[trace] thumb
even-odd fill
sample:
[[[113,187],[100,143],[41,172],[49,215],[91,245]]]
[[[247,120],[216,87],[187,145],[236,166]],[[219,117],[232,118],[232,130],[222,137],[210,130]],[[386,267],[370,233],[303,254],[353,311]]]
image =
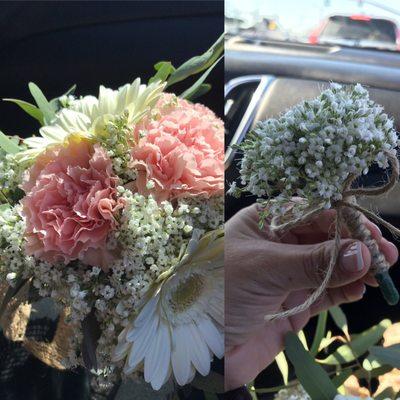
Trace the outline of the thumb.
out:
[[[298,289],[315,288],[320,286],[325,276],[332,258],[334,247],[334,241],[326,241],[326,242],[310,245],[301,245],[275,244],[274,251],[278,251],[276,260],[279,260],[282,267],[279,268],[279,282],[273,283],[282,285],[287,289]],[[345,285],[355,281],[362,277],[368,272],[371,262],[371,256],[369,250],[363,243],[349,239],[340,241],[340,248],[336,266],[334,268],[329,287],[337,287]]]

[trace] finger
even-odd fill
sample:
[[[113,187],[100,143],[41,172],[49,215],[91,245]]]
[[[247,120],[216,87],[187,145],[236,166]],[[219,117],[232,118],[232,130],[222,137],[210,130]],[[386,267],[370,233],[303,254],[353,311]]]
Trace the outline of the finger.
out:
[[[336,210],[323,210],[314,220],[309,223],[295,228],[290,231],[290,235],[295,235],[297,238],[296,242],[300,244],[311,244],[331,239],[334,232],[336,219]],[[366,227],[371,233],[372,238],[378,241],[382,238],[382,234],[378,226],[369,220],[363,215],[362,217],[362,221]],[[350,233],[346,227],[344,227],[341,233],[341,238],[351,238]],[[281,237],[284,242],[286,237]]]
[[[387,261],[391,266],[395,264],[397,261],[399,256],[399,252],[395,244],[391,242],[386,239],[382,238],[379,242],[378,240],[378,245],[380,250],[384,255]]]
[[[288,291],[320,287],[330,265],[334,247],[334,241],[328,241],[314,245],[270,244],[259,250],[261,257],[266,260],[267,267],[263,270],[257,270],[257,276],[261,279],[265,278],[265,285],[279,286],[283,290]],[[371,261],[370,253],[367,247],[360,242],[347,239],[340,242],[340,248],[337,263],[333,270],[332,276],[329,283],[329,287],[336,287],[345,285],[359,279],[367,274]],[[277,260],[276,265],[272,260]]]
[[[333,288],[328,289],[323,295],[320,300],[313,304],[310,309],[310,313],[312,316],[317,314],[332,307],[337,306],[341,304],[353,302],[357,301],[363,298],[366,290],[366,286],[362,280],[358,280],[356,281],[341,287]]]

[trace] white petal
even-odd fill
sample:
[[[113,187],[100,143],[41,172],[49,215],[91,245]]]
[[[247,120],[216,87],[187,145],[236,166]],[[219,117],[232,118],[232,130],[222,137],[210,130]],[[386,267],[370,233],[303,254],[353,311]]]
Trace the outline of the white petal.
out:
[[[53,143],[53,141],[49,141],[49,140],[43,137],[32,137],[30,138],[24,139],[24,143],[30,147],[31,148],[39,149],[44,148],[51,143]]]
[[[207,318],[205,318],[200,321],[197,321],[197,325],[205,341],[212,351],[218,358],[222,358],[224,354],[224,344],[223,335],[218,330],[211,320]]]
[[[191,360],[194,366],[199,373],[204,376],[208,375],[210,371],[211,358],[209,349],[204,340],[202,336],[199,332],[197,326],[193,323],[187,325],[188,331],[188,335],[192,335],[192,346],[190,347],[191,355]]]
[[[146,330],[142,330],[142,335],[133,343],[130,355],[129,356],[129,366],[134,369],[146,355],[150,348],[154,339],[156,331],[159,321],[158,315],[155,315],[152,321],[152,323],[148,331]]]
[[[72,109],[74,110],[82,113],[89,117],[92,121],[93,120],[93,116],[97,113],[98,109],[98,99],[93,96],[89,95],[77,100],[75,100],[72,104]]]
[[[157,332],[157,339],[154,344],[154,346],[145,358],[144,366],[144,374],[146,382],[150,382],[154,390],[159,390],[166,380],[168,375],[171,355],[171,339],[168,325],[161,320]]]
[[[192,369],[189,356],[189,344],[187,341],[187,334],[186,329],[182,326],[178,326],[173,328],[172,333],[172,355],[171,359],[173,371],[176,380],[178,384],[182,386],[188,383]]]
[[[69,132],[58,126],[43,126],[39,131],[42,137],[48,140],[49,142],[54,143],[58,143],[63,141],[68,134]]]
[[[132,344],[128,342],[122,341],[123,342],[119,342],[115,347],[112,354],[112,360],[113,362],[117,362],[123,359],[127,354]]]
[[[114,114],[116,109],[116,102],[117,92],[111,89],[100,86],[99,91],[98,116],[97,114],[96,117],[98,117],[102,116],[106,114]]]
[[[64,108],[57,114],[57,118],[55,123],[68,133],[82,133],[87,132],[91,124],[90,118],[83,114],[79,112],[72,110]]]
[[[141,311],[134,321],[134,323],[135,327],[139,327],[155,312],[159,297],[158,296],[154,296],[148,301],[142,309]]]

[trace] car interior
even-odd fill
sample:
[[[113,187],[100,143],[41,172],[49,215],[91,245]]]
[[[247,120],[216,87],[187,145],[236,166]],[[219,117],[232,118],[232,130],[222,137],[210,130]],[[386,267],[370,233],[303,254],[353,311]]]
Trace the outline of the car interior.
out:
[[[377,51],[366,49],[342,47],[338,45],[314,45],[303,43],[277,42],[265,39],[251,40],[237,36],[229,39],[226,46],[225,81],[226,155],[225,161],[227,186],[238,178],[238,165],[241,155],[232,149],[232,145],[240,143],[245,137],[247,133],[258,121],[278,116],[294,105],[303,100],[315,97],[332,81],[344,84],[359,82],[368,88],[372,99],[383,106],[388,114],[394,119],[398,131],[400,127],[400,114],[398,105],[400,101],[400,54],[392,51]],[[367,297],[356,303],[343,306],[344,312],[352,315],[351,328],[355,331],[366,329],[371,322],[378,323],[383,315],[398,321],[399,314],[397,307],[387,306],[375,288],[369,288]],[[400,204],[395,193],[390,201],[387,197],[381,197],[367,204],[395,225],[400,223]],[[258,376],[255,386],[262,387],[275,386],[280,378],[278,369],[273,364]],[[253,203],[256,199],[250,196],[237,199],[226,195],[226,218],[229,218],[240,209]],[[383,183],[386,177],[377,168],[371,170],[369,174],[357,184],[371,186]],[[394,280],[400,280],[400,271],[397,264],[391,274]],[[311,320],[306,329],[310,334],[315,328],[315,321]],[[365,319],[362,313],[369,309],[369,318]],[[264,399],[272,398],[266,394],[258,397]],[[389,237],[389,232],[382,232]]]

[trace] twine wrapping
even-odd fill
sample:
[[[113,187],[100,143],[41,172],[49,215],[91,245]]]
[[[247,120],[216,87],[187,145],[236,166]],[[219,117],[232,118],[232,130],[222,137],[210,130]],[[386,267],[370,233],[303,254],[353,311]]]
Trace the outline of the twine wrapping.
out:
[[[359,206],[356,201],[356,196],[377,196],[390,192],[397,183],[399,176],[399,161],[395,155],[387,153],[388,160],[392,168],[392,172],[387,183],[383,186],[370,188],[351,188],[352,184],[357,177],[353,175],[349,177],[345,183],[341,201],[334,202],[331,207],[336,210],[334,245],[329,264],[321,284],[304,303],[290,309],[273,314],[265,316],[265,320],[269,321],[280,318],[287,318],[306,310],[319,299],[326,289],[331,278],[339,257],[342,227],[347,226],[352,238],[362,241],[367,246],[371,254],[371,265],[370,269],[379,283],[381,291],[386,301],[390,304],[396,304],[399,300],[399,295],[388,272],[390,266],[381,252],[376,242],[372,237],[370,232],[363,223],[363,215],[386,227],[395,237],[400,237],[400,230],[395,227],[371,211]],[[300,216],[281,224],[275,217],[271,223],[271,229],[280,236],[295,227],[309,222],[319,214],[324,208],[318,205],[308,207]]]

